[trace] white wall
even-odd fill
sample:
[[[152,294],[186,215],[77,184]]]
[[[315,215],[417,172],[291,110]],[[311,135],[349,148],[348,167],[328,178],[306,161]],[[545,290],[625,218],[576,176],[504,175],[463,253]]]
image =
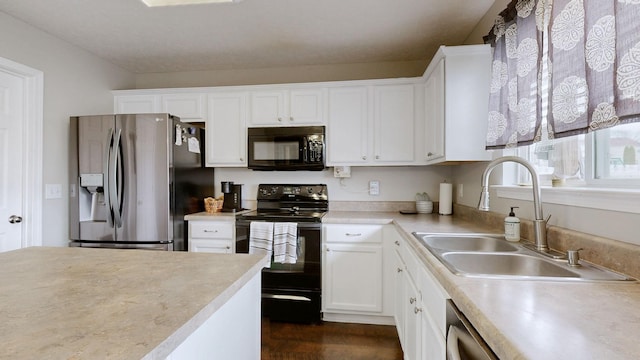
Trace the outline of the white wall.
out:
[[[429,62],[422,60],[412,61],[373,63],[317,65],[253,69],[244,69],[209,71],[192,71],[168,73],[152,73],[136,75],[136,87],[140,89],[153,88],[196,87],[242,85],[313,82],[374,79],[422,76]]]
[[[44,72],[44,105],[43,184],[62,184],[63,194],[62,199],[44,200],[43,209],[43,246],[68,246],[68,149],[69,117],[75,115],[113,113],[113,98],[110,93],[111,89],[133,88],[135,84],[134,75],[70,44],[49,35],[0,11],[0,56]]]
[[[342,181],[333,176],[333,168],[323,171],[300,171],[284,172],[254,171],[242,168],[215,168],[215,182],[216,196],[220,196],[220,181],[232,181],[237,184],[243,184],[243,194],[244,206],[252,206],[250,201],[256,199],[257,185],[261,183],[299,183],[304,184],[317,183],[328,184],[329,201],[414,201],[417,192],[427,192],[433,201],[437,201],[439,197],[439,184],[445,180],[452,181],[452,168],[444,166],[428,167],[410,167],[351,167],[351,178],[346,178]],[[378,180],[380,184],[380,195],[374,196],[368,194],[368,184],[369,180]]]

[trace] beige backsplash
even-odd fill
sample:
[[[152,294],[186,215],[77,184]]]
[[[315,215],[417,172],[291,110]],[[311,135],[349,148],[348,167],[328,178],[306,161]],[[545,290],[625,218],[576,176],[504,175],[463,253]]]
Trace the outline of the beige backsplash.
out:
[[[584,233],[555,226],[549,226],[547,234],[548,242],[550,247],[562,252],[583,248],[580,254],[581,258],[588,261],[622,273],[640,279],[640,246],[635,245],[611,239]],[[355,201],[330,201],[329,209],[335,211],[383,211],[396,212],[402,210],[415,210],[415,201],[383,201],[377,202]],[[480,211],[475,208],[453,203],[453,215],[471,222],[479,222],[499,233],[504,232],[504,214]],[[533,225],[531,220],[521,219],[521,238],[526,240],[533,239]],[[438,213],[438,202],[434,202],[434,213]]]

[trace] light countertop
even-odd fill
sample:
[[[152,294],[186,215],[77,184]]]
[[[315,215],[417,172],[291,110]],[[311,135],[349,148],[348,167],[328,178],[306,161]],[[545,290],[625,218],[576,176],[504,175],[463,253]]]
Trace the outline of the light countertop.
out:
[[[439,281],[457,305],[501,359],[637,359],[640,352],[640,344],[636,336],[640,331],[640,283],[607,283],[585,282],[576,283],[530,280],[508,280],[468,278],[454,275],[410,234],[414,232],[495,232],[482,225],[456,219],[455,216],[442,216],[434,214],[402,215],[396,212],[365,212],[331,211],[323,218],[323,223],[394,224],[422,261]]]
[[[122,359],[165,358],[183,341],[253,277],[260,272],[267,260],[263,256],[240,254],[213,254],[135,250],[32,247],[0,254],[0,268],[3,275],[0,281],[0,336],[1,341],[0,358],[21,359]]]

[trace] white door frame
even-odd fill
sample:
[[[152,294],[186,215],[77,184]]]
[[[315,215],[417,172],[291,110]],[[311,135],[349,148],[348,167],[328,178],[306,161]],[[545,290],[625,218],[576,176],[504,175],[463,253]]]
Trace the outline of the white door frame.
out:
[[[0,71],[20,77],[24,83],[23,136],[23,147],[19,153],[25,154],[23,169],[23,192],[22,196],[23,208],[23,228],[22,234],[23,238],[21,243],[23,247],[34,246],[42,246],[42,241],[43,183],[43,98],[44,94],[43,79],[43,72],[4,58],[0,57]]]

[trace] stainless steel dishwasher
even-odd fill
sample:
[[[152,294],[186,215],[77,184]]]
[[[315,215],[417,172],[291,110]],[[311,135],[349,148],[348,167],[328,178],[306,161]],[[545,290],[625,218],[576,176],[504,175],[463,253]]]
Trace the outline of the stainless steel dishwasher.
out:
[[[447,302],[447,323],[446,356],[447,360],[498,360],[498,358],[464,315],[456,306],[450,298]]]

